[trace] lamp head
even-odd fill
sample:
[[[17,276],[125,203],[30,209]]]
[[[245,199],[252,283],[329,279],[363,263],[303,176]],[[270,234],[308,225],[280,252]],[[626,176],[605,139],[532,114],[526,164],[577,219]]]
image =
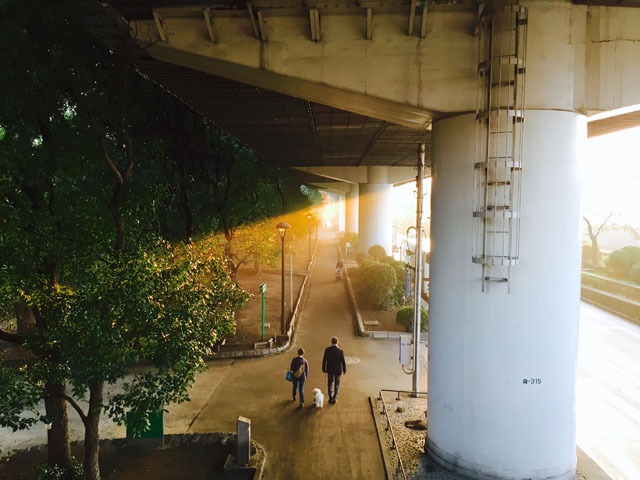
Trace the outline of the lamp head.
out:
[[[284,238],[286,234],[287,229],[291,228],[289,227],[291,226],[287,223],[281,222],[276,225],[276,229],[277,229],[279,234],[281,238]]]

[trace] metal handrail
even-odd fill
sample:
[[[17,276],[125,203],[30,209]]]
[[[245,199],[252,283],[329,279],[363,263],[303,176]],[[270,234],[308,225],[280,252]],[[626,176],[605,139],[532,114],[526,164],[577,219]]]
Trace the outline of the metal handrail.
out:
[[[385,414],[387,420],[387,424],[392,436],[392,447],[395,448],[403,478],[405,480],[407,479],[406,473],[402,461],[398,446],[388,413],[386,405],[382,392],[396,392],[398,401],[400,398],[400,393],[406,393],[414,395],[427,395],[427,392],[415,392],[409,391],[399,390],[379,389],[379,399],[381,400],[383,407],[383,411]]]

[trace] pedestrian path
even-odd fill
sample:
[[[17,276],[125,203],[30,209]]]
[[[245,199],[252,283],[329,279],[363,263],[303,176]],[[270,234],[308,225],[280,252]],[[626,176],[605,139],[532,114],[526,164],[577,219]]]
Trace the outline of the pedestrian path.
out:
[[[367,398],[382,388],[409,389],[411,378],[400,373],[396,340],[374,341],[355,337],[350,307],[342,283],[335,280],[336,247],[333,239],[325,238],[321,240],[301,323],[292,350],[283,354],[264,358],[212,363],[209,375],[218,383],[191,424],[190,432],[234,431],[237,415],[251,418],[253,438],[264,446],[267,452],[267,468],[264,478],[285,480],[350,478],[357,479],[385,479],[378,439]],[[311,390],[317,386],[327,395],[326,376],[320,372],[322,356],[333,335],[338,336],[347,360],[347,373],[342,380],[337,405],[327,404],[321,411],[312,406]],[[310,374],[305,384],[306,406],[301,410],[291,397],[291,384],[284,380],[285,371],[299,347],[304,347],[310,366]]]

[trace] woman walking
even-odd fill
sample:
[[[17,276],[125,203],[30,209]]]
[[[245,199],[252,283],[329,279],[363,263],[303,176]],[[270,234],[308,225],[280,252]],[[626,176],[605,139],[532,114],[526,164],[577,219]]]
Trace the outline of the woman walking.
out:
[[[296,390],[299,389],[300,407],[304,407],[304,384],[307,377],[309,368],[307,360],[304,357],[304,348],[298,348],[298,356],[293,358],[291,362],[290,369],[292,373],[293,381],[293,401],[296,401]]]

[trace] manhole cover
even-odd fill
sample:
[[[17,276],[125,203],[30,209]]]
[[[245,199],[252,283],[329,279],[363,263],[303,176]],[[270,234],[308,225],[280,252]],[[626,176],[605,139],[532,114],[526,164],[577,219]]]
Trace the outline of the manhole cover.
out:
[[[356,364],[360,362],[360,359],[356,357],[352,357],[346,356],[345,359],[346,364]]]

